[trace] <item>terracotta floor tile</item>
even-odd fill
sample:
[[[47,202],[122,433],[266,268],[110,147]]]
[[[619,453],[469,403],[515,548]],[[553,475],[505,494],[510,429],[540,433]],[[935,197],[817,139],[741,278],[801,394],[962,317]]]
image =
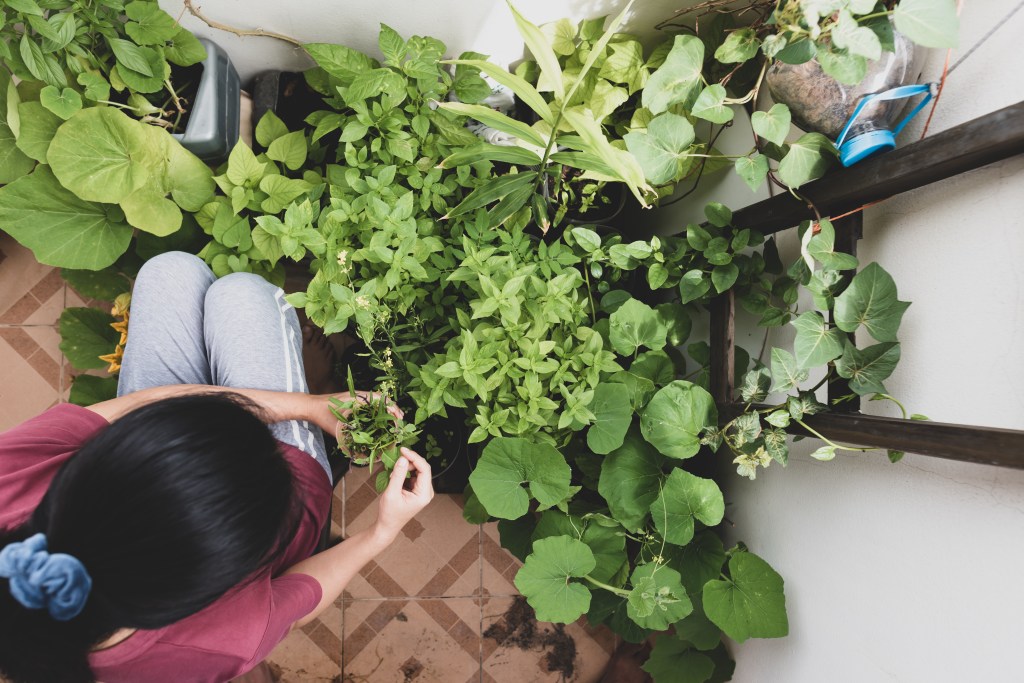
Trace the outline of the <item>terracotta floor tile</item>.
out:
[[[480,608],[477,599],[448,599],[418,600],[356,600],[345,603],[345,636],[343,644],[343,680],[347,682],[370,681],[377,683],[461,683],[479,678],[480,636]]]
[[[521,562],[509,552],[500,546],[500,538],[496,521],[482,525],[481,541],[482,569],[482,589],[485,595],[498,596],[513,596],[519,594],[513,582],[516,574],[521,566]]]
[[[313,622],[292,632],[266,659],[279,683],[335,683],[341,676],[341,664],[343,607],[340,599],[336,604],[330,607]]]
[[[483,605],[482,642],[483,653],[482,680],[498,683],[561,683],[565,681],[576,683],[593,683],[599,680],[616,646],[616,637],[605,628],[594,630],[585,625],[585,621],[559,626],[535,621],[532,610],[521,598],[491,598]]]
[[[61,390],[61,355],[58,348],[59,336],[52,327],[0,327],[0,430],[5,430],[37,415],[59,401]]]
[[[0,235],[0,325],[55,325],[64,306],[64,293],[65,287],[58,270],[38,263],[31,252],[20,245],[7,235]]]
[[[442,494],[437,496],[403,531],[392,545],[350,583],[347,592],[353,598],[399,597],[408,596],[431,597],[471,597],[480,593],[479,528],[464,522],[459,501],[455,496]],[[374,522],[376,511],[376,495],[366,468],[354,468],[345,477],[345,534],[350,535],[366,529]]]

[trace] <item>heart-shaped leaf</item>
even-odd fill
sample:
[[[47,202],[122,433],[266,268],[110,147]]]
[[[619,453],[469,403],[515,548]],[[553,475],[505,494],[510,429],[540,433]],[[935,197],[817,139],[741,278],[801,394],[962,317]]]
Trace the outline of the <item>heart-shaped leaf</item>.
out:
[[[701,387],[684,380],[677,380],[657,392],[645,408],[641,420],[641,426],[644,437],[664,455],[675,458],[689,458],[696,454],[700,447],[700,432],[717,424],[717,409],[711,395]]]
[[[834,317],[837,327],[846,332],[855,332],[862,324],[873,338],[881,342],[897,342],[897,332],[904,313],[911,304],[898,300],[896,284],[890,275],[876,263],[871,263],[854,276],[846,290],[835,299]]]
[[[624,385],[610,382],[598,385],[594,391],[594,396],[588,408],[594,413],[595,418],[587,434],[587,444],[592,451],[599,454],[607,454],[621,446],[632,420],[633,410],[628,389]]]
[[[732,639],[742,642],[752,637],[765,638],[783,637],[789,633],[782,579],[764,560],[750,552],[735,552],[729,562],[729,579],[708,582],[703,589],[703,604],[706,615]]]
[[[571,623],[589,610],[591,597],[587,587],[571,579],[587,576],[595,567],[596,563],[593,553],[586,544],[568,536],[556,536],[536,541],[522,568],[518,571],[514,582],[517,589],[526,597],[528,602],[535,609],[537,620],[555,623]]]
[[[569,493],[570,479],[570,469],[563,456],[551,445],[531,442],[521,438],[495,438],[487,444],[477,465],[470,477],[470,482],[481,503],[490,515],[502,519],[516,519],[527,512],[531,496],[543,505],[552,506],[562,502]]]
[[[656,528],[666,541],[678,545],[686,545],[694,538],[695,520],[709,527],[719,524],[724,516],[724,500],[720,489],[714,481],[698,477],[680,469],[674,469],[663,483],[660,493],[652,505],[651,514]]]

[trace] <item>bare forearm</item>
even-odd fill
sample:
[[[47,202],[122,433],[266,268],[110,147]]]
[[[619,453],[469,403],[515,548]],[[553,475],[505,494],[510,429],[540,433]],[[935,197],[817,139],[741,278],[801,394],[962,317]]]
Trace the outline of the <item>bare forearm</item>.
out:
[[[322,590],[321,600],[314,611],[295,623],[294,627],[301,627],[310,622],[336,601],[346,586],[364,566],[391,544],[393,538],[379,532],[376,526],[352,536],[340,544],[315,555],[291,567],[285,573],[301,573],[312,577],[320,583]]]
[[[139,391],[93,405],[88,408],[111,422],[136,409],[154,402],[174,397],[192,394],[217,393],[228,392],[240,395],[258,405],[264,422],[271,423],[295,419],[305,420],[310,418],[313,413],[313,401],[316,399],[308,394],[296,392],[281,392],[251,389],[239,389],[227,387],[206,385],[187,385],[181,384],[156,387]]]

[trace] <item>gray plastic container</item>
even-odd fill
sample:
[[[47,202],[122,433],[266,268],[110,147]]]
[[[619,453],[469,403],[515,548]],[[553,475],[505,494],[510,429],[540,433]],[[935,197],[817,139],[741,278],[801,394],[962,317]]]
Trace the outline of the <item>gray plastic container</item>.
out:
[[[203,70],[185,133],[172,135],[187,149],[207,163],[215,165],[224,162],[239,138],[240,120],[241,92],[239,76],[226,52],[210,40],[199,37],[208,54],[202,64]]]

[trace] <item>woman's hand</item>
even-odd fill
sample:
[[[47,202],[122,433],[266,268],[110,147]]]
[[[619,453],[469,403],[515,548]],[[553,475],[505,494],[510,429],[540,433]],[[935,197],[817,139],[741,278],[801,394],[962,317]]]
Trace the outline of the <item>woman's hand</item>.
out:
[[[343,402],[352,402],[354,397],[348,392],[333,394],[309,395],[311,405],[306,418],[322,429],[324,433],[340,441],[340,430],[344,428],[344,423],[340,421],[334,412],[337,408],[332,409],[331,398]],[[381,395],[377,393],[362,391],[356,391],[357,399],[363,402],[380,399]],[[404,414],[396,405],[390,404],[387,411],[398,420],[403,419]],[[343,419],[352,411],[344,410],[340,412]]]
[[[388,486],[378,500],[378,514],[373,530],[374,535],[386,544],[390,544],[405,525],[431,501],[434,495],[431,477],[431,468],[425,459],[410,449],[403,447],[399,458],[390,476]],[[405,476],[412,470],[412,475],[408,480]]]

